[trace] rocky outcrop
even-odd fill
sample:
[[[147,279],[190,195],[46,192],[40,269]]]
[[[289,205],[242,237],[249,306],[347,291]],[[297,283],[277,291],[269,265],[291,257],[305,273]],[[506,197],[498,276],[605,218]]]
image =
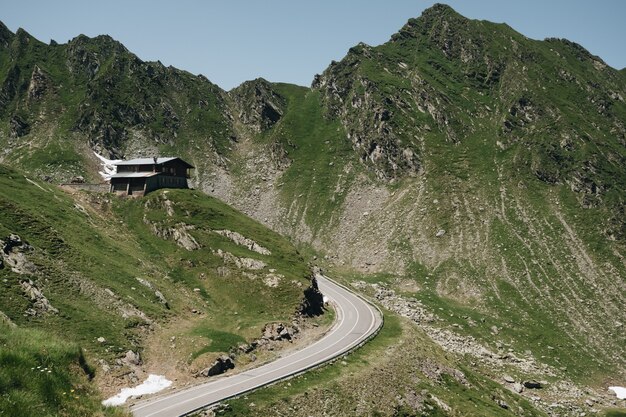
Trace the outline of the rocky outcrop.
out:
[[[110,311],[114,312],[121,317],[125,319],[136,317],[140,319],[144,324],[150,325],[152,321],[146,314],[131,303],[117,294],[109,288],[103,288],[99,286],[92,281],[83,277],[78,274],[73,274],[69,279],[69,283],[72,289],[77,291],[84,297],[90,300],[96,306],[104,311]]]
[[[245,82],[238,87],[230,91],[229,94],[233,99],[237,106],[239,119],[254,131],[258,133],[269,129],[275,125],[282,117],[286,109],[286,99],[276,91],[270,83],[264,79],[260,78],[254,80]]]
[[[11,234],[11,235],[0,241],[0,266],[5,265],[9,267],[14,272],[21,275],[26,274],[32,274],[37,272],[37,268],[28,258],[28,254],[34,250],[33,247],[23,240],[17,234]]]
[[[163,304],[168,310],[170,307],[168,301],[162,293],[162,292],[155,288],[155,287],[152,283],[145,279],[138,277],[136,277],[137,281],[154,292],[154,294],[157,298],[161,304]]]
[[[39,66],[35,65],[32,73],[27,92],[27,96],[29,100],[38,100],[42,98],[48,88],[49,80],[47,75],[43,72]]]
[[[25,295],[28,297],[32,304],[32,308],[26,310],[26,315],[37,316],[44,314],[58,314],[59,310],[52,306],[49,301],[44,295],[40,289],[36,286],[32,280],[23,280],[20,284]]]
[[[315,268],[311,277],[311,284],[304,292],[304,297],[298,310],[298,313],[304,316],[310,317],[317,316],[324,314],[324,297],[319,289],[316,276],[321,274],[321,270]]]
[[[263,334],[262,338],[267,340],[274,341],[279,341],[284,340],[291,341],[300,330],[297,326],[290,326],[280,322],[278,323],[271,323],[266,325],[263,330]]]
[[[196,240],[188,231],[195,229],[195,226],[182,223],[175,224],[174,226],[169,226],[151,222],[144,216],[144,223],[149,226],[154,234],[166,240],[172,240],[179,246],[189,251],[200,249],[201,245]]]
[[[30,132],[30,124],[18,115],[13,115],[9,121],[9,134],[12,139],[19,138],[26,135]]]
[[[353,48],[341,62],[333,62],[322,75],[316,76],[312,87],[322,92],[328,117],[339,119],[347,132],[347,137],[363,163],[374,170],[377,176],[382,179],[390,179],[408,174],[417,174],[421,169],[417,149],[401,132],[396,123],[395,116],[410,107],[405,98],[399,95],[390,95],[383,98],[380,84],[369,79],[357,70],[362,63],[371,59],[371,48],[363,43]],[[350,76],[345,76],[351,71],[356,72]]]
[[[270,271],[263,279],[263,281],[268,287],[273,288],[277,288],[280,283],[284,277],[284,275],[275,273],[270,270]]]
[[[260,270],[266,267],[266,264],[262,261],[256,259],[250,258],[238,257],[234,255],[229,252],[222,251],[220,248],[216,251],[212,251],[215,255],[223,259],[225,263],[233,264],[239,269]]]
[[[215,230],[214,232],[229,239],[238,245],[245,247],[249,250],[256,252],[263,255],[271,255],[271,251],[261,246],[251,239],[247,238],[239,233],[234,231],[226,230]]]
[[[142,360],[140,354],[131,350],[130,350],[125,353],[123,360],[121,361],[125,363],[125,364],[130,365],[138,366],[142,364]]]
[[[214,363],[209,367],[199,372],[198,376],[208,377],[222,374],[226,372],[231,369],[235,368],[234,362],[232,358],[226,355],[221,355],[223,356],[218,357]]]

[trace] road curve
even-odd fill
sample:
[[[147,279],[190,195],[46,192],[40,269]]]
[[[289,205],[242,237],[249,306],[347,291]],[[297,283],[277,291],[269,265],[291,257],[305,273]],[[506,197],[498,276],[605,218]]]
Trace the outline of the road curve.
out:
[[[309,346],[257,368],[233,375],[214,378],[209,382],[183,390],[137,403],[130,408],[135,417],[167,417],[182,416],[207,406],[269,384],[279,380],[302,372],[339,356],[357,347],[382,327],[382,316],[376,308],[345,288],[328,279],[318,276],[318,284],[322,293],[335,303],[337,316],[336,322],[326,335]]]

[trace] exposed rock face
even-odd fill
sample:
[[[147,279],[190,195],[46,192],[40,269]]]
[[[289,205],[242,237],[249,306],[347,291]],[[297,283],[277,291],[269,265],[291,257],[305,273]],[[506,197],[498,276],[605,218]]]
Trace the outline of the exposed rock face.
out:
[[[230,357],[226,355],[221,355],[213,364],[213,365],[203,370],[198,374],[201,376],[208,377],[222,374],[235,367],[235,365],[233,361]]]
[[[195,240],[196,239],[187,232],[190,230],[194,230],[196,226],[179,223],[170,227],[151,222],[146,218],[144,216],[144,223],[150,226],[154,234],[166,240],[173,240],[178,245],[189,251],[200,249],[200,244]]]
[[[27,135],[30,131],[30,125],[18,115],[14,115],[9,121],[10,133],[10,137],[14,139]]]
[[[304,292],[304,298],[299,309],[299,313],[305,316],[318,316],[324,314],[324,298],[319,289],[316,277],[317,274],[321,274],[321,270],[315,269],[311,278],[311,284]]]
[[[271,251],[261,246],[254,241],[240,234],[240,233],[228,230],[215,230],[214,232],[222,236],[226,237],[238,245],[243,246],[250,250],[258,253],[264,255],[271,255]]]
[[[170,307],[168,301],[162,293],[162,292],[155,288],[155,287],[152,283],[145,279],[138,277],[136,277],[137,281],[148,288],[154,291],[154,295],[158,298],[160,303],[163,304],[168,310]]]
[[[47,89],[49,81],[47,75],[38,67],[40,66],[35,65],[32,73],[28,88],[27,93],[29,100],[39,100],[43,96]]]
[[[266,285],[271,288],[276,288],[284,277],[282,274],[278,274],[271,272],[265,276],[263,280]]]
[[[3,240],[0,240],[0,260],[3,260],[6,265],[11,268],[12,271],[19,274],[34,274],[37,270],[36,266],[28,259],[27,254],[33,251],[33,247],[26,242],[24,242],[17,234],[12,234]]]
[[[250,258],[237,257],[229,252],[221,251],[223,250],[219,249],[213,253],[223,259],[225,263],[234,264],[237,268],[241,269],[256,270],[260,270],[266,267],[266,264],[262,261],[256,259]]]
[[[33,308],[29,308],[25,313],[29,315],[36,316],[42,314],[56,314],[60,311],[52,306],[47,298],[43,294],[39,288],[34,284],[32,280],[25,280],[20,283],[24,293],[30,300],[32,302]]]
[[[405,108],[409,107],[405,99],[397,95],[381,98],[380,85],[360,73],[358,69],[363,60],[369,60],[372,56],[371,46],[360,44],[352,49],[340,63],[333,62],[325,72],[314,80],[312,87],[319,90],[323,93],[327,112],[330,117],[339,119],[346,130],[348,137],[363,163],[372,168],[380,179],[389,179],[406,174],[417,174],[421,168],[416,147],[406,138],[402,138],[394,122],[395,109]],[[355,70],[353,76],[346,77],[346,72]]]
[[[283,115],[286,107],[286,99],[275,91],[270,83],[261,78],[255,80],[245,82],[238,87],[230,91],[229,94],[234,100],[238,107],[239,117],[241,121],[257,133],[268,130],[276,124]]]
[[[89,280],[77,275],[70,278],[70,284],[72,288],[79,291],[82,296],[90,299],[92,303],[103,310],[107,311],[112,310],[121,317],[125,318],[136,317],[149,324],[153,321],[142,311],[116,294],[110,289],[101,287]]]

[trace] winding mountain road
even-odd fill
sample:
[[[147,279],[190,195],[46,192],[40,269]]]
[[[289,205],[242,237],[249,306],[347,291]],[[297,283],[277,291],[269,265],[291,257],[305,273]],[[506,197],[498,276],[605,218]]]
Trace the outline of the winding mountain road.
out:
[[[257,368],[230,376],[221,376],[201,385],[137,403],[130,408],[135,417],[172,417],[184,416],[194,411],[296,374],[331,360],[353,349],[363,343],[382,326],[382,316],[375,307],[347,289],[324,277],[317,276],[320,291],[332,301],[336,307],[337,317],[336,322],[325,336],[308,346]]]

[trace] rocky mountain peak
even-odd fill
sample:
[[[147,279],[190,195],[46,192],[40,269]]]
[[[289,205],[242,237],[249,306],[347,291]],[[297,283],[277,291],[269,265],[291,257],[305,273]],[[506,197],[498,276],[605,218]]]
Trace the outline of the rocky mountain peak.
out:
[[[451,26],[458,26],[470,21],[458,13],[450,6],[438,3],[423,11],[422,15],[417,18],[412,18],[401,28],[399,32],[392,36],[392,40],[396,40],[408,38],[414,38],[431,34],[435,31],[449,28]]]
[[[452,17],[466,19],[462,15],[458,14],[452,7],[446,4],[437,3],[432,6],[424,10],[421,16],[424,19],[435,17]]]
[[[270,82],[262,78],[258,78],[251,81],[247,81],[230,91],[229,94],[237,105],[238,109],[239,117],[243,122],[257,132],[268,130],[281,119],[286,109],[286,99],[275,90]]]
[[[91,38],[83,34],[81,34],[68,42],[68,46],[72,49],[82,49],[86,48],[97,49],[101,53],[129,53],[126,47],[122,44],[108,35],[99,35]]]
[[[12,39],[14,43],[18,44],[18,48],[27,45],[33,41],[36,41],[36,39],[30,35],[27,31],[22,28],[18,28],[18,29]]]
[[[9,45],[14,35],[1,21],[0,24],[0,47],[2,47],[7,48]]]

